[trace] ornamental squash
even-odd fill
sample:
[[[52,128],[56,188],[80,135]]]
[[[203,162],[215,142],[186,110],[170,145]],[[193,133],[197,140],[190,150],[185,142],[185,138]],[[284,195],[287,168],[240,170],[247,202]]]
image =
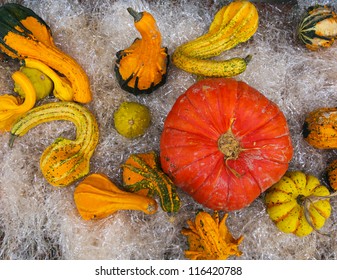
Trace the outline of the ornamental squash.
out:
[[[209,58],[216,56],[227,50],[231,49],[241,43],[245,42],[251,38],[257,30],[259,19],[258,13],[256,7],[248,1],[234,1],[231,3],[221,8],[216,14],[207,33],[191,41],[184,43],[175,50],[172,56],[172,62],[178,67],[187,72],[201,76],[212,77],[231,77],[239,74],[245,71],[247,65],[251,59],[250,54],[244,58],[235,57],[228,60],[210,60]]]
[[[326,170],[326,173],[328,181],[329,184],[331,188],[337,191],[337,158],[330,163],[329,162],[328,166]]]
[[[299,25],[298,32],[298,36],[301,42],[309,49],[315,51],[321,48],[326,48],[331,47],[334,41],[337,37],[337,16],[335,12],[330,8],[326,6],[317,5],[308,8],[303,17]]]
[[[305,236],[309,234],[314,230],[318,230],[322,228],[331,213],[331,206],[329,200],[329,191],[326,187],[322,185],[316,177],[304,173],[300,171],[292,171],[285,174],[280,181],[275,184],[266,192],[265,201],[268,213],[270,217],[281,231],[287,233],[292,233],[298,236]]]
[[[198,202],[214,210],[221,210],[228,211],[240,209],[248,205],[263,192],[282,177],[287,170],[288,164],[292,157],[293,150],[287,122],[277,105],[256,90],[245,83],[231,78],[206,78],[193,85],[177,99],[166,119],[160,141],[160,158],[163,171],[168,174],[177,187],[179,187],[189,194]]]
[[[29,58],[39,60],[63,75],[69,80],[74,91],[73,101],[83,103],[87,103],[91,101],[92,97],[90,89],[89,80],[86,74],[82,68],[74,59],[63,52],[55,46],[49,26],[36,14],[31,10],[19,4],[9,3],[0,7],[0,50],[13,58],[22,60]]]
[[[123,184],[126,189],[132,192],[139,192],[150,196],[157,195],[160,197],[161,207],[165,212],[177,212],[180,207],[180,199],[176,190],[176,187],[168,176],[162,171],[156,154],[152,151],[147,153],[139,154],[132,154],[122,166],[123,168]]]
[[[145,11],[139,13],[128,7],[128,12],[134,17],[134,25],[141,35],[141,39],[137,38],[129,48],[116,52],[117,60],[114,68],[118,82],[123,89],[131,93],[136,95],[144,93],[149,94],[161,86],[166,82],[167,70],[169,59],[167,48],[161,47],[162,40],[161,38],[161,34],[154,18],[151,14]]]
[[[61,187],[67,186],[89,173],[90,165],[90,159],[94,152],[99,140],[99,133],[97,121],[91,112],[81,105],[74,102],[52,102],[34,108],[29,111],[13,124],[11,131],[11,137],[9,145],[12,146],[13,142],[16,137],[25,135],[29,130],[42,123],[59,120],[72,121],[76,127],[76,139],[72,140],[60,137],[55,140],[52,144],[45,149],[40,159],[40,167],[44,176],[49,183],[54,186]]]
[[[319,108],[313,111],[309,112],[305,119],[302,132],[303,136],[307,143],[316,148],[321,149],[333,149],[337,148],[337,108],[327,108]]]
[[[25,99],[23,100],[19,97],[7,94],[0,96],[0,132],[10,131],[13,124],[24,114],[28,111],[35,106],[36,100],[36,92],[34,87],[30,80],[24,73],[20,71],[13,72],[12,78],[17,85],[20,86],[21,90],[25,95]]]
[[[79,183],[74,192],[74,200],[77,208],[81,216],[84,220],[99,219],[106,217],[120,210],[134,210],[141,211],[147,214],[154,214],[157,210],[157,202],[151,198],[133,193],[127,192],[117,187],[105,174],[95,173],[87,176],[83,181]]]
[[[201,211],[197,214],[194,222],[190,220],[187,222],[190,228],[185,228],[180,232],[188,238],[189,249],[185,251],[185,256],[192,260],[224,260],[231,256],[239,256],[243,253],[238,248],[243,239],[242,236],[237,239],[234,238],[226,225],[226,220],[229,214],[225,214],[222,220],[220,222],[219,214],[216,210],[212,216],[208,212]]]

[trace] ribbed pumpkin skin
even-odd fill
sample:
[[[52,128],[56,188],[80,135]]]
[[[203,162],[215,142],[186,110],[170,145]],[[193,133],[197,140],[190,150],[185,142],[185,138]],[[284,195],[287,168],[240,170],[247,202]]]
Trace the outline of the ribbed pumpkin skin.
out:
[[[171,178],[175,184],[189,194],[198,202],[214,210],[223,210],[228,211],[237,210],[247,206],[263,192],[281,178],[287,170],[288,164],[292,157],[293,151],[287,123],[283,114],[276,105],[260,93],[243,82],[239,82],[230,78],[208,78],[196,83],[177,99],[165,121],[160,143],[160,156],[162,168]],[[232,132],[239,144],[239,152],[236,159],[234,156],[225,159],[224,153],[219,150],[218,139],[228,131]]]

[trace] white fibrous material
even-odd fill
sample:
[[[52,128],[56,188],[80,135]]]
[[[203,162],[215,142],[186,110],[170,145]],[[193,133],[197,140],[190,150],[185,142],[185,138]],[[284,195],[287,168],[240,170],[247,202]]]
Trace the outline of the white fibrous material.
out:
[[[91,173],[98,172],[105,173],[116,185],[121,185],[121,165],[132,153],[143,153],[153,150],[159,153],[159,140],[164,121],[176,99],[196,81],[196,77],[177,68],[171,63],[168,70],[167,83],[149,95],[134,96],[122,90],[117,82],[114,71],[117,51],[127,48],[139,34],[135,28],[133,19],[127,11],[128,6],[137,11],[149,11],[154,17],[162,34],[163,46],[168,47],[170,56],[177,46],[206,32],[216,11],[228,1],[147,1],[135,0],[58,1],[46,0],[39,1],[25,0],[20,2],[34,11],[46,21],[51,28],[56,46],[75,58],[88,74],[94,101],[86,105],[96,116],[100,129],[100,141],[91,160]],[[39,125],[24,136],[16,139],[12,148],[8,146],[10,135],[6,133],[0,135],[0,259],[184,259],[184,252],[187,248],[187,239],[180,232],[202,207],[178,188],[182,206],[178,213],[168,214],[159,209],[155,215],[148,215],[135,211],[120,211],[102,220],[84,221],[78,213],[73,200],[73,193],[77,183],[65,188],[57,188],[50,185],[44,178],[39,167],[39,160],[43,150],[58,137],[75,137],[75,126],[71,123],[59,121]],[[301,133],[303,121],[307,113],[316,108],[337,106],[337,43],[328,49],[313,52],[306,49],[297,39],[296,28],[302,14],[307,7],[317,4],[329,4],[336,9],[336,1],[299,0],[298,5],[280,4],[256,4],[260,15],[259,29],[249,41],[221,54],[218,58],[244,57],[251,53],[252,59],[245,72],[236,77],[254,87],[279,106],[287,118],[294,146],[294,155],[289,168],[293,170],[301,170],[316,176],[326,185],[324,174],[328,161],[337,158],[336,150],[324,151],[315,149],[305,142]],[[234,237],[245,236],[239,248],[243,253],[238,259],[337,259],[337,204],[336,199],[331,198],[332,213],[322,230],[331,235],[327,236],[315,232],[303,238],[280,232],[269,218],[261,195],[249,206],[242,210],[229,213],[227,224]],[[137,101],[149,107],[152,115],[152,123],[145,135],[135,139],[127,139],[117,133],[113,125],[113,113],[123,101]],[[0,94],[13,93],[12,73],[19,68],[18,62],[2,59],[0,66]]]

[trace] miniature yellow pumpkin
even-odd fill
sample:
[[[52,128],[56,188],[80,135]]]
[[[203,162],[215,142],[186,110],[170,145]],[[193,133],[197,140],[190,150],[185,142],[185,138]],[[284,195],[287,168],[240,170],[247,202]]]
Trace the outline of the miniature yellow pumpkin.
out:
[[[285,174],[281,179],[281,180],[268,189],[265,197],[265,201],[268,213],[270,217],[281,231],[287,233],[292,233],[298,236],[305,236],[309,234],[314,230],[318,230],[322,228],[329,217],[331,213],[331,206],[329,201],[330,193],[327,187],[323,186],[317,178],[311,175],[306,174],[300,171],[292,171]]]

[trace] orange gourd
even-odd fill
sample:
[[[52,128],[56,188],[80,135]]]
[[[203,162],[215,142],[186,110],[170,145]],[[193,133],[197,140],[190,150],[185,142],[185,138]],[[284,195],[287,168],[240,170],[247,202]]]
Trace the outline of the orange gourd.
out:
[[[157,210],[157,206],[156,201],[151,198],[137,194],[124,191],[117,187],[105,174],[97,173],[87,176],[83,181],[79,183],[74,192],[74,200],[77,208],[82,218],[86,220],[95,219],[100,219],[108,216],[120,210],[136,210],[141,211],[147,214],[154,214]]]
[[[129,48],[120,51],[116,53],[117,59],[115,69],[117,79],[121,87],[125,90],[136,95],[144,93],[149,94],[161,86],[166,82],[167,68],[169,61],[169,57],[166,49],[161,46],[162,41],[160,32],[153,16],[149,13],[145,11],[139,13],[128,7],[128,11],[134,18],[134,25],[141,35],[141,39],[137,38]]]

